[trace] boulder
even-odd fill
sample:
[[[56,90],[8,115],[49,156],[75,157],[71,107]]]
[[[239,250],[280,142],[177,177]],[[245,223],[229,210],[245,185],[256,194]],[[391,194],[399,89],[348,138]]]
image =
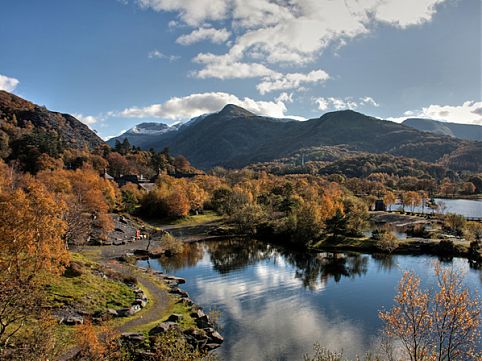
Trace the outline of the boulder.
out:
[[[68,316],[63,322],[64,324],[69,325],[80,325],[84,323],[84,321],[83,317],[79,316]]]
[[[168,317],[167,322],[174,322],[176,323],[182,320],[183,316],[180,314],[172,314]]]
[[[152,328],[149,332],[149,336],[153,336],[157,335],[162,334],[172,329],[174,329],[178,331],[180,331],[180,329],[178,325],[172,322],[163,322]]]
[[[117,317],[119,316],[117,311],[113,309],[109,309],[108,308],[107,313],[113,317]]]
[[[163,279],[167,281],[171,281],[177,284],[184,284],[186,282],[185,279],[178,277],[174,276],[170,276],[167,275],[163,276]]]
[[[196,318],[201,318],[207,315],[203,312],[203,310],[199,308],[195,311],[191,313],[191,315],[192,317],[198,319]]]
[[[211,351],[215,349],[220,347],[222,345],[218,343],[205,343],[207,344],[203,347],[208,351]]]
[[[141,311],[141,306],[137,304],[133,304],[130,308],[130,314],[132,315],[140,311]]]
[[[223,343],[224,339],[222,335],[221,335],[216,331],[215,331],[209,334],[209,340],[213,343]]]
[[[172,294],[176,294],[184,298],[185,297],[189,297],[189,294],[187,292],[183,291],[177,287],[174,287],[168,292]]]
[[[122,333],[121,336],[121,338],[127,341],[141,343],[139,342],[144,342],[145,338],[145,336],[141,333]]]
[[[212,326],[209,319],[207,315],[204,316],[199,318],[198,317],[195,321],[197,326],[202,329],[211,327]]]
[[[146,307],[147,303],[147,300],[140,298],[136,298],[133,304],[135,305],[139,305],[142,308]]]
[[[186,304],[188,306],[192,306],[194,304],[192,300],[191,299],[187,297],[182,297],[184,298],[180,298],[178,302],[182,302]]]
[[[131,308],[124,308],[116,311],[119,317],[128,317],[134,314],[133,312],[132,314]]]

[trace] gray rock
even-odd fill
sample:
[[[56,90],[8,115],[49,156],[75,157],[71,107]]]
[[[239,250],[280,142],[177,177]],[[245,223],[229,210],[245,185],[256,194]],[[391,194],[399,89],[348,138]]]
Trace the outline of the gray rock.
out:
[[[214,343],[223,343],[224,339],[217,331],[213,331],[209,336],[210,341]]]
[[[203,312],[203,310],[199,308],[200,309],[198,309],[194,312],[191,313],[191,316],[195,318],[201,318],[207,315]]]
[[[107,313],[110,315],[114,317],[118,317],[119,316],[117,311],[113,309],[109,309],[108,308]]]
[[[167,322],[178,322],[182,320],[183,316],[180,314],[172,314],[168,317]]]
[[[137,304],[133,304],[130,308],[131,315],[132,315],[140,311],[141,311],[141,306]]]
[[[204,316],[200,318],[196,319],[196,325],[200,328],[205,329],[203,328],[208,328],[212,326],[208,317],[208,316],[204,315],[206,316]]]
[[[147,300],[141,298],[137,298],[134,302],[135,305],[139,305],[142,308],[146,307],[147,303]]]
[[[116,311],[119,317],[128,317],[134,314],[133,312],[132,314],[131,308],[124,308]]]
[[[192,306],[194,304],[192,300],[191,299],[187,297],[182,297],[184,298],[180,298],[178,302],[182,302],[189,306]]]
[[[80,325],[84,323],[84,321],[83,317],[79,316],[68,316],[63,322],[64,324],[69,325]]]
[[[133,342],[142,342],[145,340],[145,336],[141,333],[122,333],[122,336],[121,334],[122,339]]]
[[[172,322],[162,322],[153,328],[149,331],[149,335],[152,336],[158,335],[167,332],[172,329],[180,330],[178,325]]]

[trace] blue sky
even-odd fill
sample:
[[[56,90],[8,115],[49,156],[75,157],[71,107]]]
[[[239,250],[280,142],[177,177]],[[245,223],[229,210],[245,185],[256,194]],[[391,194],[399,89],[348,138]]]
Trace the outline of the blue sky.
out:
[[[371,115],[397,121],[410,116],[418,116],[464,123],[482,124],[481,77],[481,4],[478,0],[117,0],[3,0],[0,4],[0,87],[51,109],[74,114],[104,137],[116,135],[140,122],[157,121],[171,124],[208,112],[218,111],[225,103],[235,103],[259,114],[283,117],[312,118],[333,110],[350,108]]]

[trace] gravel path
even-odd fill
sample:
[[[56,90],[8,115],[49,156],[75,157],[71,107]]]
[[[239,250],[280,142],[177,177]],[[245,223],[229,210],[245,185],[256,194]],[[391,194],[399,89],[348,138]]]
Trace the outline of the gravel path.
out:
[[[134,273],[131,266],[124,265],[116,261],[110,261],[104,264],[117,272],[126,275],[135,275],[139,283],[143,288],[147,289],[151,297],[148,299],[149,307],[146,311],[142,312],[139,317],[129,320],[118,328],[117,331],[121,332],[135,332],[136,328],[160,319],[169,307],[170,301],[170,297],[166,289],[160,288],[149,276],[145,275],[141,272],[136,272]]]

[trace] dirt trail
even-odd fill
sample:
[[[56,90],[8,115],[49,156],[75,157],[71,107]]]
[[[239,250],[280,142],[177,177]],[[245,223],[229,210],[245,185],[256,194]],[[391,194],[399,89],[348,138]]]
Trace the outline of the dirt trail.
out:
[[[135,332],[136,328],[160,319],[167,310],[170,304],[170,298],[166,289],[160,288],[158,284],[150,279],[147,275],[143,275],[142,272],[136,272],[135,276],[142,287],[148,290],[150,297],[147,302],[151,304],[148,309],[140,314],[138,318],[131,319],[116,329],[121,332]],[[116,261],[110,261],[105,263],[105,265],[117,272],[128,276],[133,274],[132,266],[128,266],[121,264]]]

